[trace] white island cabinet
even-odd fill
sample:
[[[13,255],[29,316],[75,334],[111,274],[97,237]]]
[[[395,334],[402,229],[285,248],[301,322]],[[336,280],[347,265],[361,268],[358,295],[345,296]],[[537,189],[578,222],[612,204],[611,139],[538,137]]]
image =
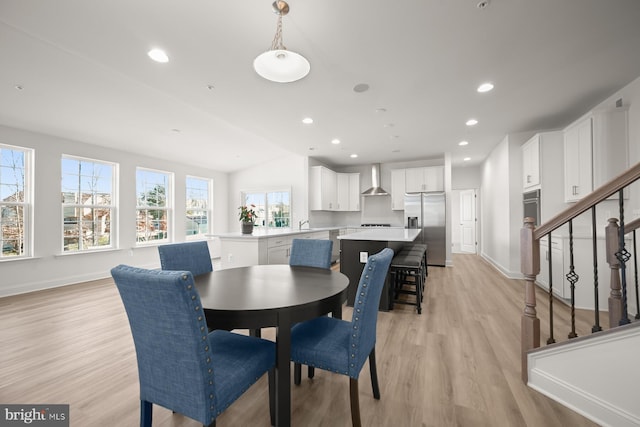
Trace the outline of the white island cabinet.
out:
[[[263,230],[256,227],[251,235],[245,235],[238,232],[214,235],[221,241],[221,269],[266,264],[288,264],[291,251],[292,239],[329,239],[331,230],[338,230],[338,227],[329,228],[298,230],[287,228]]]

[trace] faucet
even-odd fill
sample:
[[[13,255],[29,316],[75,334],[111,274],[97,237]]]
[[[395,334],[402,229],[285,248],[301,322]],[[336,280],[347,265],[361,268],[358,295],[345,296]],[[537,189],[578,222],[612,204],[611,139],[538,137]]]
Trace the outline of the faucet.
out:
[[[309,224],[309,220],[305,220],[303,221],[299,221],[299,230],[301,230],[303,225],[305,224]]]

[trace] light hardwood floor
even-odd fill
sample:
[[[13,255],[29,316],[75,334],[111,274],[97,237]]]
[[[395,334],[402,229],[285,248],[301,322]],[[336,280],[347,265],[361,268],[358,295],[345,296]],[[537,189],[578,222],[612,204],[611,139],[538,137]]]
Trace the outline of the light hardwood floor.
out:
[[[422,315],[416,315],[414,307],[398,305],[393,312],[379,312],[376,354],[382,399],[378,401],[372,398],[368,368],[364,367],[360,379],[360,403],[364,426],[515,426],[566,427],[595,425],[581,416],[526,387],[520,379],[520,317],[523,304],[523,282],[506,279],[481,258],[473,255],[454,255],[454,268],[430,268]],[[116,288],[110,279],[0,299],[0,403],[69,403],[71,426],[134,426],[139,424],[138,384],[135,353],[127,319]],[[350,426],[348,381],[346,377],[317,370],[314,380],[304,378],[300,386],[292,386],[292,426]],[[267,379],[263,378],[217,419],[218,426],[269,426]],[[197,422],[154,406],[154,426],[198,426]],[[567,326],[559,319],[568,317],[568,308],[558,307],[564,312],[556,320],[559,338],[566,338]],[[579,334],[590,330],[590,320],[579,319]],[[544,293],[538,295],[542,313],[546,304]],[[546,341],[547,321],[542,318],[542,336]],[[351,308],[344,308],[344,318],[351,318]],[[273,330],[266,330],[264,336],[273,339]]]

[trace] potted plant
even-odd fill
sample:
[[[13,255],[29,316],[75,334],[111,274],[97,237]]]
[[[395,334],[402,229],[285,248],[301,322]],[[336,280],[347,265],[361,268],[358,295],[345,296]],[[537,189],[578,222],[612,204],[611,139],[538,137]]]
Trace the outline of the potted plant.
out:
[[[251,203],[250,207],[246,206],[240,206],[239,209],[240,210],[239,217],[241,224],[242,234],[251,234],[253,230],[254,225],[257,215],[254,209],[255,205]]]

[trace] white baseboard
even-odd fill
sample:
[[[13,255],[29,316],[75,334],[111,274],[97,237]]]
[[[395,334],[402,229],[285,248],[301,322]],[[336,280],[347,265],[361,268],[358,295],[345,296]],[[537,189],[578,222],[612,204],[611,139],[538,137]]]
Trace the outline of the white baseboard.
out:
[[[509,270],[504,267],[498,262],[483,252],[480,253],[481,257],[491,264],[502,274],[506,277],[510,279],[525,279],[521,272],[514,272]]]

